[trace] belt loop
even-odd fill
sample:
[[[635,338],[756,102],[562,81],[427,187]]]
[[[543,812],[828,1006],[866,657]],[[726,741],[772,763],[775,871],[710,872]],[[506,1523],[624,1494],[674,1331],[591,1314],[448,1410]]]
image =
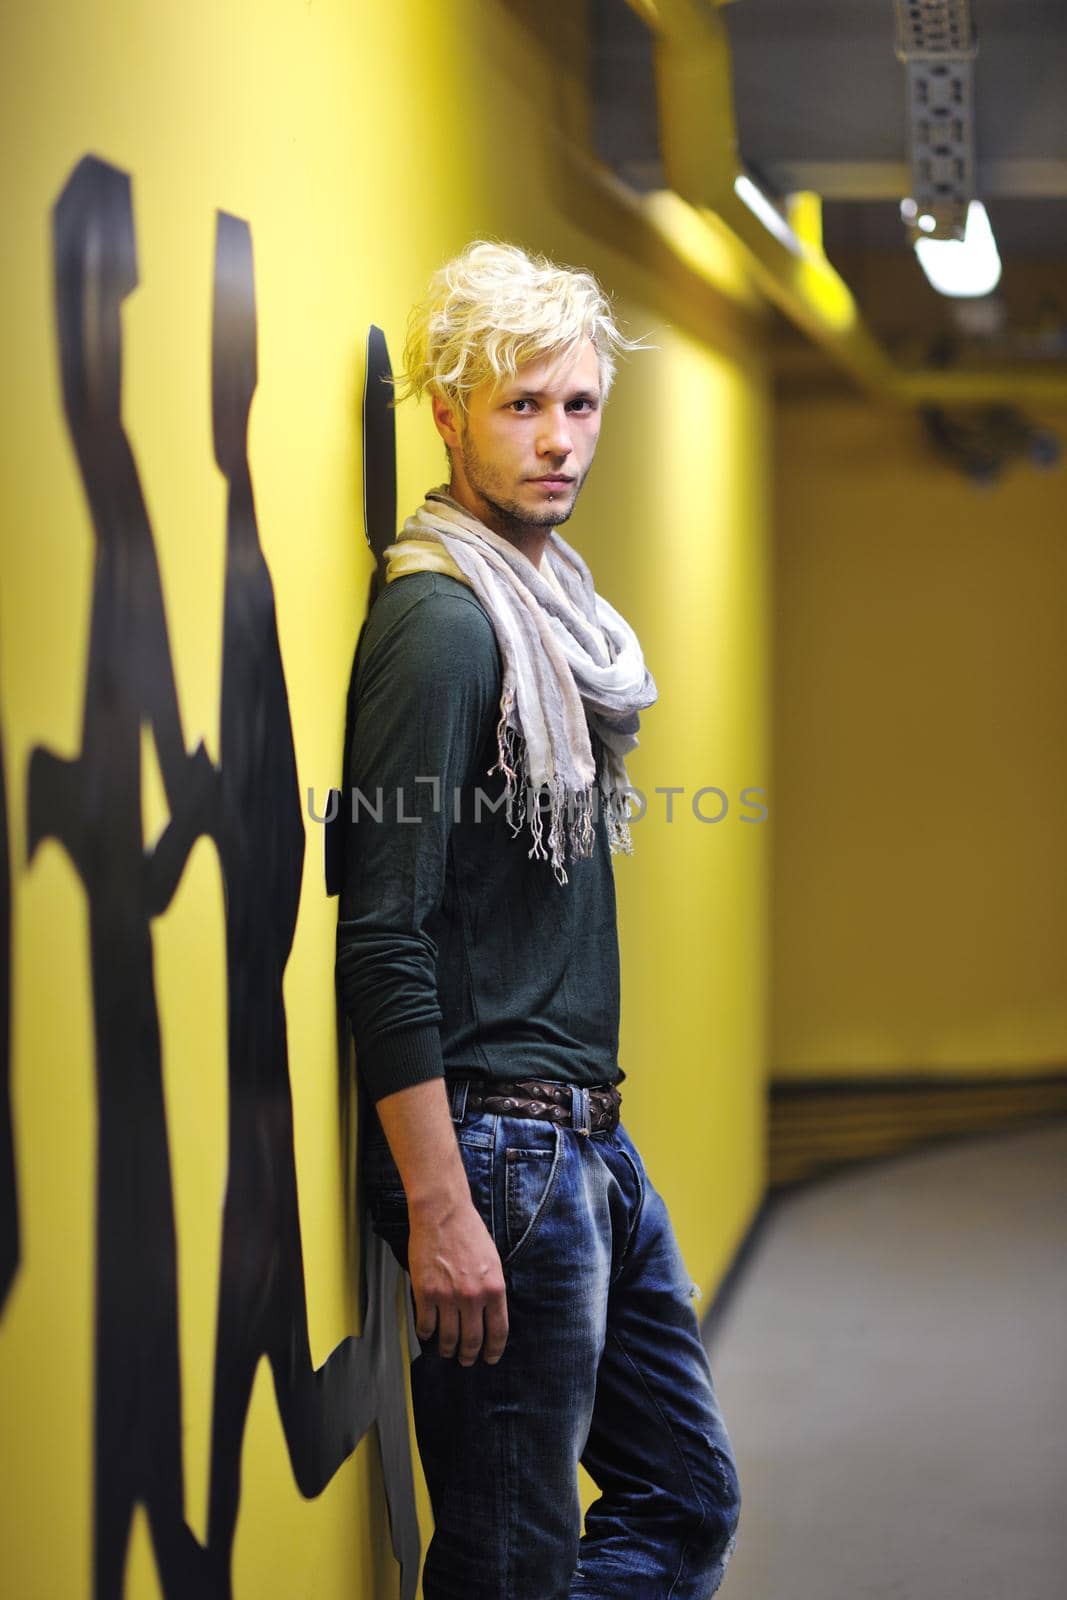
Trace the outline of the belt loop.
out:
[[[454,1123],[462,1123],[465,1115],[469,1084],[469,1080],[463,1079],[454,1081],[452,1085],[451,1102],[451,1116]]]
[[[571,1097],[572,1125],[579,1134],[588,1136],[591,1132],[590,1103],[589,1092],[587,1088],[571,1085]]]

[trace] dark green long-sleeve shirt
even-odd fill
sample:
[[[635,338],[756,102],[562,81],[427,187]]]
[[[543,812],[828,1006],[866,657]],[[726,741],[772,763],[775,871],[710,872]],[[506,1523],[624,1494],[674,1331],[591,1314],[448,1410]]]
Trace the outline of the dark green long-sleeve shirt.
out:
[[[604,818],[598,817],[593,856],[567,862],[568,883],[558,884],[548,860],[529,857],[529,829],[513,835],[504,815],[502,774],[487,775],[496,762],[501,675],[498,647],[487,613],[468,587],[444,575],[417,572],[387,585],[371,609],[357,664],[354,713],[343,803],[349,816],[354,793],[359,819],[347,829],[337,960],[341,996],[355,1035],[358,1065],[373,1099],[436,1076],[509,1079],[538,1077],[589,1085],[618,1080],[619,969],[613,872]],[[486,796],[476,817],[477,788]]]

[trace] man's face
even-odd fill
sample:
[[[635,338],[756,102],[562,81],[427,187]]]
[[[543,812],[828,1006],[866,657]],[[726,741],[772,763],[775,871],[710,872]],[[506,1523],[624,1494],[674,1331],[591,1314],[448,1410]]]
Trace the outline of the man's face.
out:
[[[548,357],[520,366],[515,377],[498,386],[488,383],[471,392],[465,417],[435,396],[434,419],[451,453],[453,467],[452,490],[457,498],[496,531],[506,535],[528,528],[552,528],[568,520],[594,456],[601,424],[599,364],[594,345],[587,339],[577,356],[562,364],[559,357]]]

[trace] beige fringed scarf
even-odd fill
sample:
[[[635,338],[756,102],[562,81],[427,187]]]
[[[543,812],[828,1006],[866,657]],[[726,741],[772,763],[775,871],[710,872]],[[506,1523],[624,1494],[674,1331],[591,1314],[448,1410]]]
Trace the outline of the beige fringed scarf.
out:
[[[637,745],[638,713],[656,700],[656,688],[631,627],[595,590],[588,566],[554,529],[549,535],[541,568],[463,508],[441,487],[430,492],[421,508],[405,522],[398,541],[385,551],[388,583],[411,571],[441,571],[469,585],[484,606],[496,634],[503,670],[496,770],[505,775],[507,817],[515,834],[528,822],[533,843],[529,854],[551,860],[556,879],[565,884],[564,858],[589,856],[593,850],[595,765],[590,738],[591,727],[605,748],[599,784],[612,852],[631,852],[625,755]],[[546,846],[541,791],[548,792]]]

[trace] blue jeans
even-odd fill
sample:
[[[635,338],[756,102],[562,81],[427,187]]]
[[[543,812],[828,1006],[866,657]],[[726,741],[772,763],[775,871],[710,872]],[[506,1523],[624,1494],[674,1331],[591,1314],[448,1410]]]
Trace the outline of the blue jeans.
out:
[[[415,1432],[436,1520],[422,1578],[426,1600],[705,1600],[719,1588],[732,1547],[740,1507],[736,1470],[691,1299],[691,1285],[661,1199],[625,1129],[587,1134],[530,1119],[465,1112],[455,1127],[474,1201],[497,1246],[504,1267],[510,1331],[501,1361],[467,1368],[437,1355],[433,1339],[424,1343],[411,1371]],[[365,1190],[375,1227],[406,1268],[407,1211],[399,1176],[375,1119],[364,1157]],[[601,1492],[582,1523],[576,1471],[580,1460]]]

